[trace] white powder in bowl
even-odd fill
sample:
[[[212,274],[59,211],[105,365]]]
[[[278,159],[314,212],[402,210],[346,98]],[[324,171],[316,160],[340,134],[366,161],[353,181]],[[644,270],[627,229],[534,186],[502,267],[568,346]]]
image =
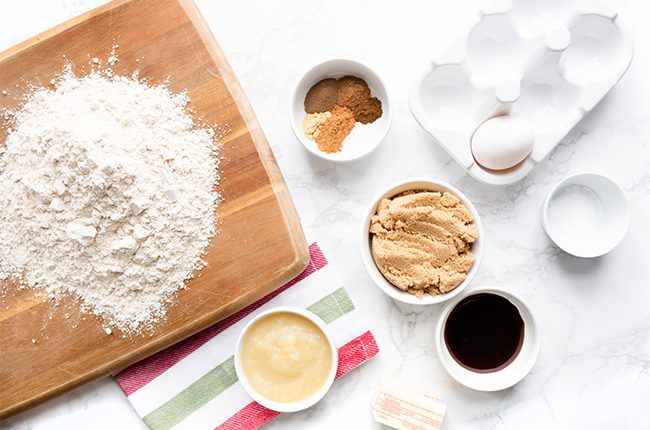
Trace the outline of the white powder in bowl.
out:
[[[19,110],[12,113],[11,129],[4,145],[0,145],[0,280],[21,279],[24,285],[35,288],[55,299],[66,293],[79,296],[85,308],[126,333],[140,332],[164,316],[166,300],[204,265],[202,258],[215,232],[215,210],[220,198],[215,189],[219,177],[213,130],[196,126],[186,106],[189,100],[186,94],[173,94],[164,86],[152,86],[134,77],[114,76],[110,73],[95,71],[84,77],[75,77],[69,69],[54,89],[39,88],[32,90]]]

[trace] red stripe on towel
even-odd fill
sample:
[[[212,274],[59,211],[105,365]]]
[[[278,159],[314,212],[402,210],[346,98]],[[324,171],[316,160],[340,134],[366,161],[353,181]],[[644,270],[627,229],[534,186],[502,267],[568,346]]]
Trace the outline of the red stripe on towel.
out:
[[[247,316],[263,305],[289,288],[325,266],[329,263],[316,243],[315,243],[309,246],[310,262],[306,269],[298,276],[273,292],[221,321],[193,335],[188,338],[128,367],[115,375],[115,379],[124,393],[128,396],[144,386],[223,331]]]
[[[339,359],[336,377],[337,378],[341,377],[378,353],[379,349],[374,337],[370,331],[368,331],[339,348]]]
[[[367,332],[356,338],[339,348],[339,357],[338,368],[336,378],[339,378],[378,353],[379,349],[371,332]],[[266,408],[255,402],[251,402],[236,413],[223,423],[215,428],[215,430],[253,430],[258,428],[279,415],[280,413]]]

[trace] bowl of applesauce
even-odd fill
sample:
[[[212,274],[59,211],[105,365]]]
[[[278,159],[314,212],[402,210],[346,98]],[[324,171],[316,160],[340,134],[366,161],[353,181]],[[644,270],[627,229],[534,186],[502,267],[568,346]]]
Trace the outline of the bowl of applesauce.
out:
[[[245,390],[256,402],[269,409],[280,412],[293,412],[309,408],[325,396],[334,381],[338,365],[338,351],[323,321],[317,316],[306,309],[290,306],[282,306],[267,310],[257,315],[244,327],[237,344],[234,357],[236,373]]]

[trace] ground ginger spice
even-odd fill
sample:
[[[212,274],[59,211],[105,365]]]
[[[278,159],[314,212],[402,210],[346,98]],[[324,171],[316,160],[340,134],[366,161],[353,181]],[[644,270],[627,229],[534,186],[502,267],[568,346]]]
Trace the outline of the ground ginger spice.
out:
[[[307,114],[304,118],[302,122],[302,130],[306,137],[310,139],[315,141],[318,136],[323,125],[328,118],[331,117],[331,112],[327,112],[317,113],[313,113]]]

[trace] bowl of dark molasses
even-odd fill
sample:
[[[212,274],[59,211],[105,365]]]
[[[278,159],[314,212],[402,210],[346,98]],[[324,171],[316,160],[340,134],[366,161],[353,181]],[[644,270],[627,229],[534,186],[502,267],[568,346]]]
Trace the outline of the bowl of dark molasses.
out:
[[[468,292],[456,298],[443,309],[437,328],[437,345],[438,355],[445,370],[458,382],[470,388],[481,391],[496,391],[508,388],[522,380],[532,369],[538,356],[540,347],[536,324],[533,314],[523,299],[501,288],[490,286],[474,287]]]

